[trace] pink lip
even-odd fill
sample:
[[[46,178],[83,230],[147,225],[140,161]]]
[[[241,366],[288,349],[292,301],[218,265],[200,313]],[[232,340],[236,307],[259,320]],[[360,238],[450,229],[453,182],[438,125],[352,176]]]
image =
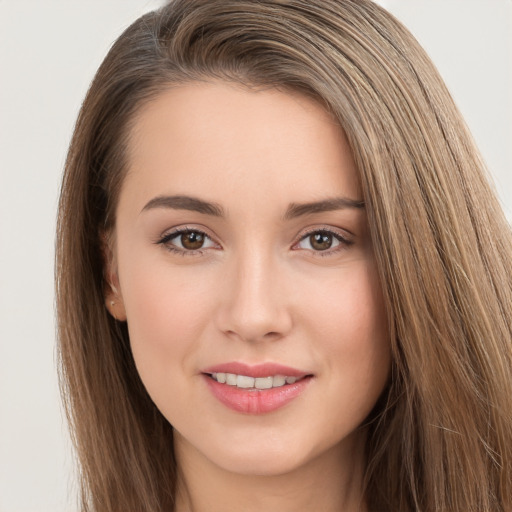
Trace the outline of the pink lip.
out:
[[[253,378],[280,375],[300,378],[310,374],[309,372],[305,372],[294,368],[275,363],[263,363],[254,365],[250,365],[239,362],[230,362],[209,367],[201,371],[206,374],[217,373],[229,373],[248,376]]]
[[[235,411],[248,414],[262,414],[271,412],[281,408],[302,394],[312,379],[312,375],[302,371],[275,363],[267,363],[255,365],[249,365],[242,363],[232,362],[209,367],[202,372],[207,386],[212,393],[222,404]],[[281,387],[263,390],[243,389],[220,383],[211,378],[211,373],[230,373],[254,377],[262,377],[278,375],[298,377],[299,380],[293,384],[286,384]]]

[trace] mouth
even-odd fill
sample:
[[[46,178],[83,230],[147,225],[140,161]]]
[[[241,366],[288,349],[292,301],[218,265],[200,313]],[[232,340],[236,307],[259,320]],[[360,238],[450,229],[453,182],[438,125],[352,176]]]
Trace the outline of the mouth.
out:
[[[218,372],[214,372],[208,375],[215,381],[221,384],[225,384],[236,387],[240,389],[252,390],[256,391],[261,390],[265,390],[282,387],[286,385],[294,384],[304,378],[310,377],[310,375],[305,375],[301,377],[280,375],[271,375],[263,377],[254,377],[232,373]]]
[[[275,411],[285,406],[304,393],[314,378],[313,374],[305,372],[289,367],[272,363],[267,363],[256,365],[247,365],[243,363],[233,362],[206,369],[202,372],[207,386],[215,398],[230,409],[239,412],[249,414],[261,414]]]

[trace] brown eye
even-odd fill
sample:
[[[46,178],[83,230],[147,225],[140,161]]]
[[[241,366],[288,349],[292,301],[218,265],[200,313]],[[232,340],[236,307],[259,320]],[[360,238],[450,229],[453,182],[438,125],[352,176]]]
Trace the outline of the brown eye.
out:
[[[205,234],[195,231],[190,231],[181,234],[180,240],[182,247],[188,250],[196,250],[202,248],[205,240]]]
[[[219,247],[207,234],[199,230],[187,229],[175,231],[164,236],[157,243],[162,245],[173,252],[179,253],[183,255],[187,254],[194,255],[202,252],[202,250],[210,249]]]
[[[311,247],[315,250],[319,251],[323,251],[328,249],[332,247],[333,241],[333,235],[329,233],[322,232],[318,232],[309,236],[309,240]]]
[[[351,242],[345,238],[340,233],[328,230],[324,230],[320,229],[320,230],[310,232],[303,237],[295,247],[299,249],[303,249],[317,253],[324,252],[327,254],[334,254],[337,250],[350,246]]]

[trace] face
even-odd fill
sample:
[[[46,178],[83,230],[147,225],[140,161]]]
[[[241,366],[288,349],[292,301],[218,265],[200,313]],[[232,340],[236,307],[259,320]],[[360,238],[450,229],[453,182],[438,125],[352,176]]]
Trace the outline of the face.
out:
[[[350,450],[360,435],[358,428],[373,407],[388,378],[390,358],[386,320],[357,173],[344,133],[319,104],[298,94],[273,90],[257,91],[218,82],[183,85],[165,92],[141,110],[130,135],[128,172],[119,196],[111,273],[116,289],[107,298],[107,305],[117,319],[127,320],[134,359],[141,377],[153,401],[175,429],[179,453],[194,452],[219,467],[241,473],[274,474],[288,472],[326,454]]]

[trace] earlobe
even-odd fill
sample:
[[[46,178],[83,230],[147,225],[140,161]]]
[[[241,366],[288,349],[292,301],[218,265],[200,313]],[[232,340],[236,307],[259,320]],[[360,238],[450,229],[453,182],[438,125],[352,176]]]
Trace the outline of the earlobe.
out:
[[[118,293],[111,288],[110,293],[106,293],[105,302],[106,307],[110,314],[115,320],[120,321],[126,321],[127,318],[125,309],[124,304]]]
[[[112,247],[113,241],[112,236],[103,232],[100,236],[102,243],[102,251],[104,271],[105,287],[104,294],[106,307],[112,317],[118,321],[126,321],[126,312],[120,291],[118,290],[119,282],[115,265],[115,256]]]

